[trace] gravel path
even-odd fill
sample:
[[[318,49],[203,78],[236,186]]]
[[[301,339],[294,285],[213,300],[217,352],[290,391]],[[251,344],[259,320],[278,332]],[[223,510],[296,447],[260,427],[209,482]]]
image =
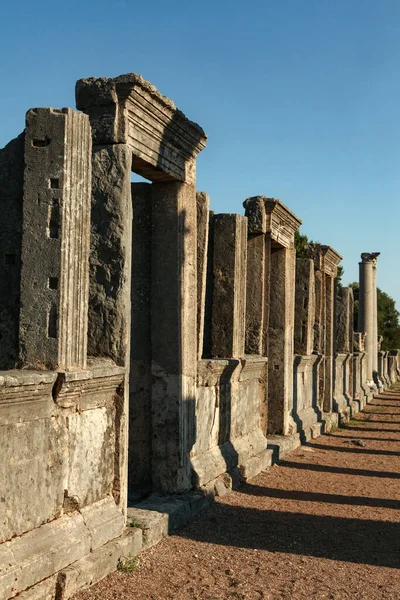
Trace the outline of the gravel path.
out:
[[[380,395],[346,427],[319,438],[299,448],[284,460],[225,498],[217,500],[209,510],[176,535],[169,537],[141,555],[139,567],[132,573],[114,573],[92,588],[75,596],[75,600],[163,600],[167,599],[314,600],[331,599],[400,600],[400,387]]]

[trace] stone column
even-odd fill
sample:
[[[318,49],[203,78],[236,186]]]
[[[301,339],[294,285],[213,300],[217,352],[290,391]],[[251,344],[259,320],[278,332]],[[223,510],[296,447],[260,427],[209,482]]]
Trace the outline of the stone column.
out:
[[[268,360],[268,433],[273,434],[288,435],[296,433],[297,429],[292,417],[293,403],[293,361],[294,339],[295,267],[294,233],[302,222],[278,199],[259,196],[247,199],[244,204],[249,221],[252,222],[251,231],[264,231],[268,242],[267,248],[272,250],[266,257],[266,264],[269,268],[265,281],[270,281],[269,298],[269,318],[267,322],[264,313],[263,324],[264,328],[269,327],[263,338],[268,340],[267,356]],[[256,332],[260,330],[260,324],[255,318]],[[255,348],[261,348],[259,343]]]
[[[295,304],[294,352],[296,355],[311,355],[313,351],[314,341],[315,305],[315,287],[314,264],[312,259],[304,258],[296,258],[296,281]]]
[[[359,268],[360,285],[359,290],[359,316],[358,329],[366,334],[366,349],[367,353],[366,376],[367,381],[373,381],[373,372],[377,370],[377,337],[376,333],[377,329],[376,320],[376,265],[377,259],[380,253],[362,253]]]
[[[20,361],[27,367],[39,369],[44,367],[61,370],[86,369],[88,314],[90,222],[91,176],[91,136],[88,116],[66,108],[61,110],[39,108],[27,112],[25,136],[25,161],[23,213],[20,330]]]
[[[375,347],[372,358],[372,367],[373,371],[378,372],[378,348],[378,330],[378,322],[377,299],[377,259],[373,263],[372,272],[373,270],[373,332],[373,338]]]
[[[205,315],[207,272],[209,229],[210,199],[208,194],[204,192],[196,192],[197,214],[197,339],[198,357],[199,361],[203,357],[204,341]]]
[[[212,319],[212,358],[240,358],[244,356],[245,344],[246,284],[247,236],[247,218],[236,214],[218,214],[213,216],[213,296]]]
[[[257,197],[246,204],[246,215],[248,219],[247,264],[246,320],[245,349],[246,354],[267,356],[268,343],[269,303],[270,299],[271,237],[266,235],[266,216],[263,199]]]

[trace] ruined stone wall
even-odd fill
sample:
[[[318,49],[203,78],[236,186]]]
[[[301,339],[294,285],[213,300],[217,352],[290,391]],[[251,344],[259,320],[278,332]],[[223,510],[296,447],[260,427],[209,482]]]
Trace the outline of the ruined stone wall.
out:
[[[27,588],[33,588],[38,598],[67,598],[90,580],[116,567],[123,547],[136,552],[141,544],[138,535],[124,535],[126,502],[124,491],[126,486],[125,459],[126,425],[123,418],[125,369],[109,358],[87,358],[91,181],[91,135],[88,117],[69,109],[36,109],[28,111],[25,132],[0,152],[4,180],[0,199],[7,214],[0,236],[5,287],[0,298],[0,331],[9,330],[2,347],[1,367],[8,370],[0,371],[0,437],[2,447],[0,521],[0,597],[6,599],[16,596],[23,598]],[[106,558],[105,571],[97,564]]]
[[[0,522],[0,598],[66,600],[77,590],[115,569],[121,557],[137,553],[142,545],[142,530],[125,527],[128,500],[140,512],[156,505],[156,499],[198,490],[196,500],[220,495],[269,466],[274,458],[357,412],[376,391],[366,379],[370,359],[364,349],[362,335],[352,333],[352,290],[334,286],[340,255],[328,245],[312,245],[307,259],[295,259],[294,234],[302,221],[279,200],[260,195],[244,200],[245,214],[214,214],[207,193],[196,191],[196,157],[206,144],[206,133],[140,76],[130,74],[112,79],[80,80],[76,89],[79,112],[68,109],[34,109],[28,112],[25,131],[0,151],[0,202],[4,210],[0,236],[0,438],[2,444]],[[380,384],[389,385],[400,377],[400,359],[398,350],[379,354]],[[149,183],[130,183],[131,170],[147,178]]]

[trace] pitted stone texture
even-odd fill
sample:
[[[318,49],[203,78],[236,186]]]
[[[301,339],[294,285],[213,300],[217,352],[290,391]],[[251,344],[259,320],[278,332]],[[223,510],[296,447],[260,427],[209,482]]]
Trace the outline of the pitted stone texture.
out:
[[[70,464],[67,487],[66,485],[68,497],[75,498],[80,508],[111,492],[113,488],[114,476],[115,434],[115,412],[102,407],[94,410],[85,411],[80,414],[76,413],[69,416],[69,460]],[[80,468],[85,463],[85,469]]]
[[[294,353],[300,355],[309,355],[313,352],[314,339],[315,307],[315,291],[314,264],[312,259],[302,259],[296,258],[295,306],[294,350]]]
[[[205,312],[206,290],[207,268],[209,228],[209,215],[210,197],[204,192],[196,192],[197,218],[197,339],[198,359],[202,358],[203,352],[204,324]]]
[[[69,109],[31,109],[26,115],[22,256],[20,330],[20,358],[22,363],[32,368],[46,367],[64,369],[85,368],[87,352],[88,270],[90,235],[91,161],[91,137],[88,117]]]
[[[244,352],[245,336],[246,284],[247,238],[247,218],[234,214],[218,214],[213,217],[213,274],[212,339],[212,358],[237,358],[243,356]]]
[[[245,350],[245,354],[255,354],[266,356],[268,352],[268,333],[269,311],[270,285],[270,268],[271,238],[263,234],[253,234],[249,232],[247,244],[247,258],[246,297]]]
[[[19,317],[22,229],[23,183],[24,172],[24,133],[17,137],[4,148],[0,150],[0,205],[2,209],[2,221],[0,229],[0,336],[1,340],[0,349],[0,369],[13,369],[18,360],[19,352]]]
[[[77,107],[89,115],[93,133],[93,139],[96,144],[128,144],[132,150],[133,156],[132,168],[136,172],[152,181],[168,181],[175,180],[195,184],[195,160],[198,153],[205,147],[207,136],[199,126],[186,118],[184,114],[176,108],[173,102],[159,93],[154,86],[135,73],[130,73],[112,79],[100,78],[80,79],[76,85],[76,97]]]
[[[347,288],[339,287],[337,291],[336,304],[336,333],[335,340],[336,352],[341,353],[348,353],[353,351],[353,309],[354,307],[353,292],[352,288],[348,287]]]
[[[118,365],[124,365],[128,354],[130,335],[130,297],[132,213],[131,188],[130,180],[131,168],[131,150],[124,144],[110,146],[97,146],[93,147],[92,170],[93,179],[91,222],[90,282],[88,352],[90,356],[106,356],[112,358]]]

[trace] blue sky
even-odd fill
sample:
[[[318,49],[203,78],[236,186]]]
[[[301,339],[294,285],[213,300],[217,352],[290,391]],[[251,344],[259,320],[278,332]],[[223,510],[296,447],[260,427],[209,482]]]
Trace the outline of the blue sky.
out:
[[[130,0],[67,1],[59,5],[55,2],[18,0],[1,7],[0,32],[1,119],[0,148],[23,129],[26,109],[37,106],[74,107],[74,83],[79,77],[112,76],[131,71],[140,73],[209,133],[208,145],[198,158],[198,189],[210,193],[212,208],[218,212],[242,212],[243,199],[258,194],[278,197],[304,221],[301,230],[312,239],[331,245],[344,256],[344,283],[358,279],[358,263],[361,251],[380,251],[378,285],[396,299],[400,310],[400,280],[398,276],[400,204],[400,77],[400,2],[396,0],[228,0],[134,2]]]

